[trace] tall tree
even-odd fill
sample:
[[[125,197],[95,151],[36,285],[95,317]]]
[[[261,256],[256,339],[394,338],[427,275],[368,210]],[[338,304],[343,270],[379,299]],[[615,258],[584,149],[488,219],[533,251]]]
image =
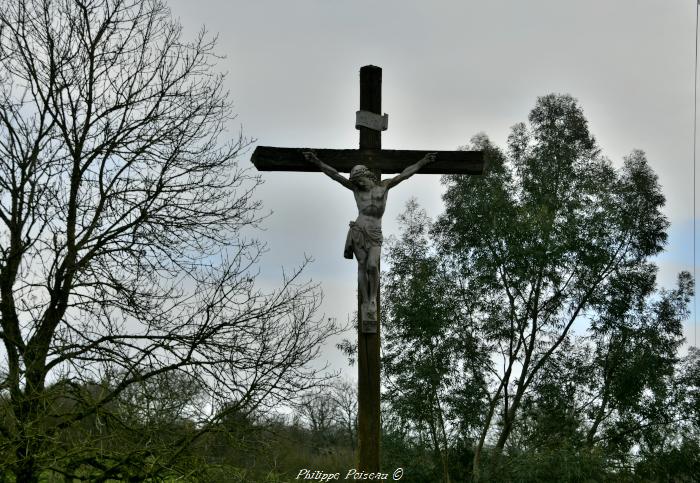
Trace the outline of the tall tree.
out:
[[[411,323],[425,331],[435,326],[435,320],[456,319],[483,345],[471,352],[489,378],[480,394],[485,405],[476,413],[480,423],[472,461],[475,480],[481,477],[481,456],[487,444],[493,447],[496,462],[505,448],[528,400],[532,409],[557,410],[580,444],[598,434],[600,414],[608,417],[602,397],[592,396],[590,421],[582,414],[566,415],[567,408],[576,410],[577,387],[566,393],[552,393],[551,376],[560,368],[573,365],[562,358],[552,359],[568,345],[575,325],[581,330],[590,325],[600,364],[607,349],[619,350],[619,339],[606,346],[614,330],[634,335],[638,349],[622,357],[631,366],[653,361],[660,370],[634,386],[625,385],[633,400],[667,380],[680,339],[680,327],[693,286],[687,274],[680,274],[678,288],[669,292],[656,292],[656,268],[651,258],[664,248],[668,223],[661,211],[664,201],[658,181],[641,151],[632,151],[619,169],[601,155],[582,111],[572,96],[553,94],[539,98],[526,123],[514,125],[505,152],[493,145],[484,134],[474,137],[471,148],[483,150],[488,159],[489,171],[482,179],[446,175],[445,210],[430,230],[436,245],[434,255],[419,242],[411,261],[400,267],[425,267],[425,260],[438,259],[432,276],[412,298],[409,285],[415,280],[415,273],[402,273],[392,266],[401,294],[387,310],[386,326]],[[423,352],[428,346],[416,332],[409,337]],[[447,300],[452,308],[452,315],[435,313]],[[444,336],[451,323],[439,322],[438,336]],[[429,285],[448,278],[447,290]],[[542,419],[533,437],[548,431]],[[452,373],[448,366],[440,374],[442,384]],[[406,355],[406,365],[425,359]],[[577,377],[594,377],[594,366]],[[618,364],[618,375],[627,370]],[[639,351],[652,345],[654,350]]]
[[[189,384],[205,389],[211,400],[192,414],[203,432],[224,406],[233,411],[271,405],[312,384],[317,373],[304,368],[333,328],[312,318],[320,300],[314,286],[298,282],[299,270],[285,276],[281,289],[265,294],[254,286],[254,268],[263,247],[246,231],[260,221],[259,203],[251,197],[260,180],[238,167],[237,157],[247,143],[240,135],[226,142],[226,125],[233,117],[222,75],[214,71],[214,42],[204,31],[188,43],[160,0],[2,0],[0,16],[0,336],[8,369],[1,372],[0,387],[10,407],[0,422],[4,467],[22,482],[35,482],[47,467],[70,476],[128,478],[119,472],[129,455],[111,459],[99,445],[66,454],[55,444],[57,434],[106,407],[131,386],[172,371],[184,373]],[[82,398],[85,391],[75,390],[76,403],[69,415],[57,407],[47,386],[58,379],[79,386],[87,380],[108,388],[96,397]],[[138,478],[174,466],[185,440],[167,455],[150,461]]]
[[[665,242],[668,223],[661,211],[664,201],[656,176],[649,167],[642,152],[636,151],[628,157],[619,171],[601,156],[582,111],[571,96],[550,95],[539,98],[529,117],[529,125],[516,124],[509,138],[508,158],[483,136],[473,142],[490,153],[495,172],[484,181],[446,177],[445,213],[437,223],[442,249],[453,257],[463,277],[468,279],[472,298],[477,298],[483,321],[483,334],[502,361],[489,400],[489,410],[475,458],[475,468],[498,405],[500,421],[495,444],[497,452],[502,451],[510,435],[526,391],[542,367],[565,340],[575,322],[611,303],[612,290],[623,281],[642,298],[649,286],[651,257],[661,251]]]

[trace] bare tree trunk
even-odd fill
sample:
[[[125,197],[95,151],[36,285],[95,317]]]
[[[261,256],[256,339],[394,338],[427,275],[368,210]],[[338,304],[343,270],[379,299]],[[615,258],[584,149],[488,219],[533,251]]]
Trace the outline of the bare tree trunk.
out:
[[[40,444],[32,430],[32,426],[36,424],[37,410],[37,401],[41,397],[38,391],[32,391],[29,387],[22,393],[21,400],[12,401],[13,410],[15,413],[18,426],[17,440],[23,443],[18,445],[15,453],[17,458],[17,464],[14,471],[17,482],[21,482],[34,483],[39,481],[39,476],[40,470],[34,455],[39,451]]]

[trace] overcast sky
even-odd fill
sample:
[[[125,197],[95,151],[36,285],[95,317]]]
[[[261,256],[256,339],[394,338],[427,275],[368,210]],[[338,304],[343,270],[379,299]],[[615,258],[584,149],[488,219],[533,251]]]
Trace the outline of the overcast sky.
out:
[[[498,146],[504,146],[511,125],[525,120],[537,97],[550,93],[569,93],[578,99],[604,154],[617,165],[635,148],[644,150],[659,176],[667,199],[666,213],[672,223],[667,251],[660,259],[659,285],[670,286],[679,270],[692,270],[693,164],[693,87],[696,5],[694,0],[470,0],[466,1],[362,0],[309,0],[279,1],[169,0],[174,15],[180,19],[190,39],[202,26],[219,37],[217,52],[225,57],[217,67],[228,73],[227,82],[238,118],[230,127],[258,140],[255,145],[331,148],[356,148],[359,141],[353,118],[359,106],[359,67],[370,64],[383,68],[383,111],[389,114],[389,129],[383,135],[383,148],[450,150],[467,143],[474,134],[484,131]],[[257,193],[271,212],[262,235],[271,248],[262,267],[262,282],[271,283],[286,268],[301,262],[305,253],[316,260],[307,275],[322,284],[325,294],[323,313],[345,322],[355,309],[356,264],[341,257],[348,223],[357,214],[352,194],[320,173],[264,173],[265,184]],[[411,196],[434,218],[441,212],[441,188],[438,175],[418,175],[391,191],[384,221],[385,236],[397,233],[396,218]],[[342,357],[331,343],[323,354],[337,368],[345,367]],[[686,334],[691,343],[695,336],[692,319],[686,324]],[[240,162],[248,164],[252,149]]]

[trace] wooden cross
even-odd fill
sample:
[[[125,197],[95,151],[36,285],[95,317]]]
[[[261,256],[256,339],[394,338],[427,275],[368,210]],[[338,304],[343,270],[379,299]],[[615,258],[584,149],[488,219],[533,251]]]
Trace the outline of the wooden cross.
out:
[[[399,173],[431,152],[437,153],[435,161],[423,167],[418,173],[433,174],[462,174],[479,175],[484,173],[485,162],[481,151],[437,151],[381,150],[381,131],[386,129],[387,116],[381,117],[381,91],[382,69],[375,66],[363,66],[360,71],[360,110],[357,114],[356,127],[360,131],[359,150],[312,149],[319,158],[339,172],[350,172],[352,167],[361,164],[371,169],[378,180],[382,173]],[[358,290],[358,470],[370,473],[379,471],[380,451],[380,344],[379,320],[368,323],[362,320],[362,301]],[[250,159],[259,171],[319,171],[318,167],[307,160],[304,155],[311,148],[282,148],[258,146]],[[379,313],[379,293],[375,304]]]

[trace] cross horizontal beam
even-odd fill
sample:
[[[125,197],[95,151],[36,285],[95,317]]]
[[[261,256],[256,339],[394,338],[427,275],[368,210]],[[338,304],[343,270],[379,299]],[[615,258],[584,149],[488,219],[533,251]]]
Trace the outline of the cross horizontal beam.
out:
[[[379,169],[383,173],[399,173],[408,166],[418,161],[428,153],[433,152],[437,153],[436,161],[425,166],[418,172],[422,174],[461,174],[482,175],[486,166],[482,151],[444,151],[353,149],[284,148],[263,146],[257,146],[251,158],[252,162],[259,171],[298,171],[309,172],[320,171],[317,167],[305,159],[302,153],[313,149],[321,160],[341,172],[349,172],[353,166],[361,164],[373,169]]]

